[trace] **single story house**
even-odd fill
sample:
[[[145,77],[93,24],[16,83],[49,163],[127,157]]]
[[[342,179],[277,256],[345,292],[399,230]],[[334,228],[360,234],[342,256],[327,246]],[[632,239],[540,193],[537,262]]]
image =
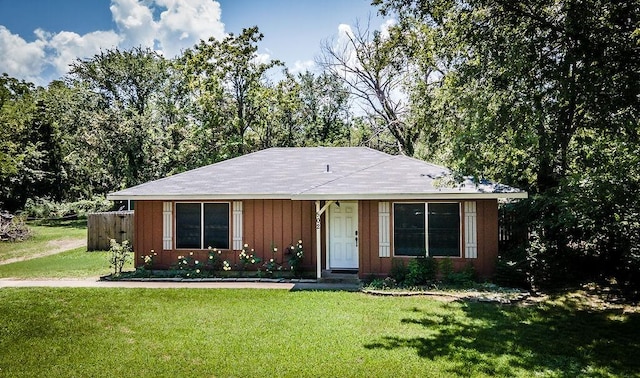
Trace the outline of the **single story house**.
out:
[[[197,258],[207,258],[208,246],[222,250],[222,258],[236,263],[239,250],[247,243],[261,258],[270,258],[273,245],[282,250],[302,239],[305,253],[302,267],[314,271],[319,279],[323,271],[357,271],[360,277],[389,274],[394,258],[406,259],[418,256],[450,257],[457,269],[471,262],[480,276],[488,277],[493,273],[498,251],[498,198],[527,198],[527,192],[491,182],[476,183],[469,179],[454,180],[449,169],[405,156],[395,156],[364,147],[307,147],[302,148],[270,148],[150,182],[109,194],[109,200],[135,200],[135,236],[133,242],[136,266],[143,265],[140,257],[154,251],[156,268],[166,268],[177,261],[178,256],[193,252]]]

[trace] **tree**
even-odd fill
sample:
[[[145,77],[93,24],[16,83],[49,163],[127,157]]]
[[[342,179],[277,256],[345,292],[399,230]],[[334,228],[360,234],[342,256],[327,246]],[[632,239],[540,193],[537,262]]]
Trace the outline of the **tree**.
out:
[[[250,27],[237,36],[231,33],[221,41],[211,38],[207,41],[202,41],[192,49],[187,50],[184,55],[185,69],[192,73],[192,80],[197,81],[202,95],[213,98],[218,102],[222,101],[224,112],[217,121],[223,121],[228,145],[232,143],[234,147],[231,152],[231,156],[243,155],[249,144],[245,138],[248,131],[255,127],[259,120],[258,114],[260,106],[258,99],[261,88],[264,84],[266,71],[283,63],[276,60],[269,60],[262,63],[257,53],[257,42],[263,39],[263,34],[259,32],[258,27]]]
[[[336,40],[325,42],[322,47],[323,54],[318,63],[329,74],[340,78],[356,99],[357,103],[369,117],[379,120],[395,139],[399,152],[412,156],[415,151],[415,145],[421,133],[421,125],[411,120],[408,104],[408,94],[406,85],[412,69],[400,45],[393,36],[387,36],[377,30],[371,31],[368,26],[363,28],[358,25],[353,32],[348,30]]]
[[[634,158],[630,157],[638,148],[640,97],[640,46],[636,32],[640,13],[638,1],[609,2],[605,1],[541,0],[525,2],[500,0],[453,2],[437,0],[416,1],[400,0],[377,1],[384,12],[396,11],[404,28],[429,28],[438,38],[435,59],[448,67],[438,101],[443,111],[440,115],[441,132],[438,137],[450,140],[448,160],[465,173],[491,176],[506,183],[524,187],[534,194],[531,205],[532,229],[540,239],[530,251],[537,264],[540,279],[552,282],[589,270],[590,277],[611,276],[635,253],[630,240],[616,223],[615,219],[623,219],[636,234],[640,229],[634,215],[639,204],[627,201],[639,178],[635,169],[619,170],[633,166]],[[604,220],[588,210],[596,200],[618,210]],[[594,263],[589,269],[573,269],[592,258],[616,261],[608,271]],[[602,242],[590,244],[594,237]]]
[[[138,184],[152,179],[162,177],[169,170],[167,166],[166,130],[170,125],[165,122],[173,117],[162,114],[160,110],[167,109],[158,106],[172,77],[170,63],[151,49],[139,47],[124,51],[117,49],[107,50],[89,59],[77,61],[70,70],[69,81],[75,88],[95,94],[100,100],[96,107],[91,109],[93,116],[85,133],[88,149],[96,152],[96,160],[105,166],[111,181],[101,192]]]
[[[342,145],[348,145],[350,134],[350,124],[349,119],[351,115],[349,93],[342,80],[337,76],[327,72],[316,75],[308,72],[298,74],[297,78],[300,86],[301,116],[301,122],[306,145],[321,145],[325,144]]]

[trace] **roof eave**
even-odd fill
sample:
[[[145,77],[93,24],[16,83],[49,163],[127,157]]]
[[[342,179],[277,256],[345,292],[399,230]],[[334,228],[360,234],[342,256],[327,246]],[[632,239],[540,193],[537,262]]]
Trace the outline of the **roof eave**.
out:
[[[147,200],[180,201],[221,200],[275,199],[306,200],[408,200],[443,199],[521,199],[528,198],[528,192],[486,193],[471,193],[434,192],[432,193],[353,193],[289,194],[251,194],[243,193],[235,194],[231,193],[219,194],[164,194],[142,195],[131,195],[115,193],[107,195],[107,200]]]
[[[494,193],[462,193],[440,192],[434,192],[432,193],[372,193],[360,194],[356,193],[350,194],[304,194],[291,196],[291,199],[296,200],[418,200],[441,199],[521,199],[528,198],[528,192]]]

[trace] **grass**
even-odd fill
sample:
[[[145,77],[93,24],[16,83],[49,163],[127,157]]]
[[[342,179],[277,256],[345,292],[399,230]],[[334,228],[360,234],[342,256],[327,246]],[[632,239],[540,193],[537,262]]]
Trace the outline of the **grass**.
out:
[[[15,258],[27,258],[56,248],[57,242],[73,240],[86,240],[86,220],[82,221],[61,221],[46,223],[30,223],[29,226],[33,233],[33,236],[27,240],[22,242],[4,242],[0,243],[0,262]]]
[[[0,265],[0,278],[37,279],[82,278],[102,276],[111,273],[108,260],[108,252],[87,252],[85,247],[81,247],[53,255],[18,262],[4,265]],[[133,270],[132,262],[125,264],[125,270]]]
[[[337,376],[354,377],[391,376],[397,377],[440,376],[637,376],[640,369],[640,314],[611,310],[586,309],[573,303],[555,301],[527,307],[474,303],[440,302],[421,297],[375,297],[357,293],[333,292],[291,292],[260,290],[153,289],[86,289],[4,288],[0,293],[0,376],[7,377],[109,377],[171,377],[182,376],[251,377],[274,376],[297,377]]]
[[[70,240],[86,240],[86,220],[74,220],[72,221],[52,221],[48,223],[33,223],[29,225],[34,233],[33,237],[24,242],[12,243],[0,243],[0,261],[5,261],[11,258],[21,257],[31,259],[3,265],[0,265],[0,278],[35,279],[83,278],[106,275],[111,272],[109,265],[107,252],[87,252],[86,247],[77,248],[52,255],[32,258]],[[125,265],[124,270],[133,270],[133,265],[131,261]]]

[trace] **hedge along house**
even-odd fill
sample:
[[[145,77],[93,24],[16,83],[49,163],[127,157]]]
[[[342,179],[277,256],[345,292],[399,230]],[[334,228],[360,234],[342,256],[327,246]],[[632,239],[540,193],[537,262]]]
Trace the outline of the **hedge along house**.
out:
[[[498,251],[498,198],[526,198],[527,193],[514,188],[489,182],[475,183],[468,179],[455,183],[449,169],[404,156],[395,156],[363,147],[311,147],[307,148],[270,148],[109,194],[111,200],[136,200],[134,246],[136,267],[143,264],[140,257],[153,251],[158,254],[154,261],[156,269],[168,268],[181,255],[191,252],[199,259],[207,258],[209,246],[222,251],[222,258],[236,264],[238,253],[246,242],[262,260],[271,258],[272,246],[278,246],[280,262],[287,258],[281,252],[288,246],[303,239],[305,254],[302,268],[315,272],[319,279],[323,271],[357,271],[360,277],[389,274],[394,258],[406,259],[418,256],[450,257],[458,269],[471,262],[480,276],[487,277],[493,273]]]

